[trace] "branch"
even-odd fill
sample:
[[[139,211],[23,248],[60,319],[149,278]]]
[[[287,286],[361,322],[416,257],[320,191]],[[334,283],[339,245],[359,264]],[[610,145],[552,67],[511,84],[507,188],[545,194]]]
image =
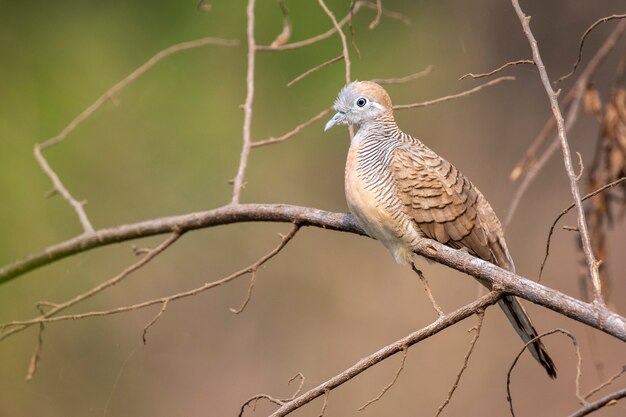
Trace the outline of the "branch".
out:
[[[481,90],[485,88],[499,83],[505,81],[511,81],[516,79],[512,76],[506,76],[504,77],[500,77],[463,92],[452,95],[446,96],[433,100],[422,102],[409,104],[397,105],[393,106],[393,110],[399,110],[423,107],[468,96]]]
[[[587,37],[595,28],[601,24],[611,20],[617,19],[621,19],[626,18],[626,14],[614,15],[608,16],[601,18],[596,21],[585,31],[580,40],[578,51],[578,56],[570,72],[562,76],[554,82],[559,83],[572,75],[573,75],[582,59],[582,52],[585,41]]]
[[[351,80],[351,62],[349,56],[348,46],[346,37],[341,28],[341,26],[332,12],[325,4],[324,0],[318,0],[319,5],[327,15],[332,22],[338,34],[339,34],[342,46],[342,55],[344,60],[345,66],[345,74],[346,84],[349,84]]]
[[[254,29],[255,19],[254,14],[255,0],[248,0],[247,13],[247,40],[248,44],[246,86],[246,98],[244,106],[243,139],[243,144],[237,173],[233,183],[233,191],[231,204],[238,204],[240,201],[240,194],[244,184],[244,178],[251,147],[251,134],[252,108],[254,97],[255,51],[256,53],[256,43],[254,35]]]
[[[599,275],[599,262],[596,260],[592,250],[583,207],[582,206],[580,192],[578,185],[571,158],[569,145],[566,134],[563,117],[561,113],[556,94],[552,88],[550,80],[538,49],[537,42],[530,28],[530,17],[525,15],[520,6],[518,0],[512,0],[512,3],[522,25],[524,33],[528,39],[532,52],[534,61],[539,72],[545,90],[548,96],[554,117],[557,123],[558,134],[561,145],[565,167],[570,183],[570,187],[571,191],[577,211],[577,221],[582,244],[594,289],[594,302],[601,306],[605,305],[601,293],[601,283]]]
[[[33,254],[0,269],[0,283],[6,282],[31,270],[57,261],[63,258],[98,247],[144,237],[173,232],[177,230],[181,233],[221,225],[244,222],[273,222],[296,223],[303,227],[312,226],[333,230],[365,235],[350,214],[329,212],[311,208],[278,204],[241,204],[226,206],[212,210],[156,219],[99,230],[89,235],[83,235],[49,247],[41,252]],[[626,319],[600,306],[589,304],[505,270],[462,251],[453,249],[431,240],[425,239],[416,246],[415,253],[501,288],[508,294],[520,297],[602,331],[626,342]]]
[[[493,70],[485,73],[473,74],[475,73],[468,73],[463,75],[458,79],[459,81],[464,79],[470,77],[474,79],[486,77],[493,75],[509,67],[524,64],[534,64],[534,60],[525,59],[509,62],[508,62]]]
[[[525,170],[529,170],[516,191],[511,203],[504,223],[505,227],[509,225],[524,193],[560,145],[558,137],[549,146],[538,160],[534,162],[536,152],[546,139],[554,123],[554,118],[550,118],[540,133],[535,139],[521,161],[517,163],[511,174],[511,178],[515,181]],[[574,85],[563,100],[563,105],[569,107],[566,119],[566,131],[571,130],[579,114],[579,103],[590,80],[593,75],[615,45],[626,29],[626,21],[622,21],[613,30],[579,76]]]
[[[587,415],[595,411],[608,405],[611,405],[618,400],[622,398],[626,397],[626,387],[624,389],[617,391],[602,398],[594,402],[588,404],[583,407],[576,412],[570,415],[569,417],[582,417]]]
[[[443,330],[497,302],[503,294],[497,291],[493,291],[474,302],[464,306],[451,313],[443,316],[431,324],[389,345],[362,359],[351,367],[323,383],[286,403],[273,413],[270,417],[283,417],[313,400],[338,387],[376,364],[393,355],[404,350],[413,345],[438,333]]]

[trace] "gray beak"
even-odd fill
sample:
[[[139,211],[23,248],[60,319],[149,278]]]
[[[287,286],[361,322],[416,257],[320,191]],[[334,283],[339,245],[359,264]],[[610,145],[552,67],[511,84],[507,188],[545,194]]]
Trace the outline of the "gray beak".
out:
[[[324,128],[324,131],[326,131],[333,127],[335,125],[342,122],[343,121],[345,117],[345,113],[339,111],[327,122]]]

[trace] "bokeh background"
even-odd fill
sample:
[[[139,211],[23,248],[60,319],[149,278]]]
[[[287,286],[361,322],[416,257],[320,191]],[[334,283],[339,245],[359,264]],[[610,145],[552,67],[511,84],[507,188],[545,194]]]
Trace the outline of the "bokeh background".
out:
[[[241,39],[239,47],[209,46],[177,54],[161,62],[98,111],[59,145],[45,155],[75,197],[89,201],[86,210],[97,228],[212,208],[228,203],[239,157],[245,93],[245,1],[212,1],[210,12],[199,12],[196,1],[117,1],[67,0],[23,2],[0,0],[0,265],[81,233],[75,214],[60,197],[43,198],[51,186],[32,156],[33,145],[55,135],[101,94],[157,52],[175,43],[207,36]],[[309,228],[301,231],[282,253],[260,270],[252,301],[240,316],[229,312],[245,298],[247,278],[170,305],[142,345],[141,332],[159,307],[102,318],[55,323],[46,327],[40,368],[32,382],[23,380],[38,334],[35,327],[0,343],[0,416],[234,416],[245,399],[259,393],[288,398],[296,387],[286,382],[299,371],[306,376],[304,388],[311,388],[355,363],[358,359],[433,321],[435,316],[418,280],[411,271],[398,266],[379,243],[362,237]],[[480,83],[472,80],[456,81],[461,74],[489,70],[507,61],[531,57],[511,4],[499,1],[383,1],[384,6],[410,18],[411,26],[385,17],[374,31],[367,28],[376,13],[362,9],[353,21],[361,58],[352,51],[354,79],[398,77],[434,65],[429,77],[388,88],[396,104],[421,101],[461,91]],[[462,100],[398,113],[398,123],[455,164],[477,184],[503,218],[515,190],[507,175],[551,113],[535,69],[526,65],[506,71],[518,78]],[[189,233],[172,248],[119,285],[72,309],[72,313],[117,307],[193,288],[250,264],[274,247],[287,224],[240,224]],[[401,416],[434,415],[462,363],[475,319],[469,319],[410,349],[400,379],[379,402],[360,412],[355,411],[392,379],[401,358],[385,361],[330,394],[325,416]],[[343,127],[323,134],[321,121],[286,143],[252,150],[243,202],[289,203],[345,212],[342,172],[349,139]],[[296,51],[258,53],[252,134],[255,140],[281,135],[331,104],[344,79],[342,62],[323,69],[288,89],[285,84],[300,73],[341,53],[338,36]],[[0,287],[0,322],[30,318],[39,300],[62,302],[106,280],[135,261],[131,245],[155,246],[161,237],[92,250],[22,276]],[[500,311],[494,307],[487,312],[481,336],[459,388],[444,414],[451,416],[506,416],[506,371],[522,344]],[[519,273],[536,278],[551,220],[571,201],[561,159],[555,157],[528,192],[506,234]],[[575,59],[580,35],[597,18],[621,11],[615,0],[523,2],[552,78],[567,72]],[[513,393],[518,415],[565,416],[578,407],[575,395],[576,356],[568,338],[553,335],[546,343],[560,371],[558,380],[552,382],[527,354],[514,371]],[[540,330],[564,327],[577,334],[583,356],[583,393],[619,370],[626,361],[625,344],[532,304],[527,307]],[[574,235],[558,229],[543,283],[579,298]],[[439,265],[422,263],[441,307],[449,311],[477,297],[477,284],[470,278]],[[293,23],[292,40],[305,39],[332,27],[316,1],[287,1]],[[623,284],[625,228],[619,223],[610,236],[611,305],[625,315],[626,289]],[[269,44],[282,29],[282,18],[275,0],[257,1],[257,41]],[[572,148],[590,160],[598,126],[592,118],[583,114],[570,136]],[[603,99],[624,47],[624,39],[594,77]],[[615,23],[609,23],[592,33],[585,46],[585,59],[594,52]],[[348,0],[326,1],[339,18],[348,11]],[[317,416],[323,403],[319,399],[293,415]],[[622,402],[596,415],[625,416],[626,406]],[[275,408],[260,402],[254,415],[265,415]]]

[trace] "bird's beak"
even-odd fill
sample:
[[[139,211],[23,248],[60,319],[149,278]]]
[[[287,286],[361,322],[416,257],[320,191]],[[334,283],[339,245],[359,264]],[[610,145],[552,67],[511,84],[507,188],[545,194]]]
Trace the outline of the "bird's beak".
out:
[[[345,113],[340,111],[338,111],[326,124],[324,130],[325,131],[326,131],[333,127],[334,125],[339,124],[343,121],[345,117]]]

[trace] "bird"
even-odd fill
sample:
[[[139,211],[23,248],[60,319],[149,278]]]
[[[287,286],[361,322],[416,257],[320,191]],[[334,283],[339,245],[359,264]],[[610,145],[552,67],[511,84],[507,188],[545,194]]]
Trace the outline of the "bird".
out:
[[[410,266],[419,273],[414,262],[414,249],[422,239],[431,239],[453,248],[460,249],[514,273],[515,267],[504,238],[503,228],[492,207],[475,185],[454,166],[414,137],[400,130],[394,118],[392,102],[384,88],[372,81],[354,81],[342,88],[334,103],[335,114],[325,125],[324,132],[336,125],[350,125],[357,129],[351,140],[345,168],[345,191],[347,204],[358,225],[371,237],[377,239],[391,252],[397,263]],[[498,303],[521,338],[526,343],[536,338],[538,334],[525,310],[516,297],[508,295],[501,298]],[[539,338],[528,345],[532,356],[540,363],[551,378],[556,378],[556,366]],[[488,287],[490,283],[480,282]]]

